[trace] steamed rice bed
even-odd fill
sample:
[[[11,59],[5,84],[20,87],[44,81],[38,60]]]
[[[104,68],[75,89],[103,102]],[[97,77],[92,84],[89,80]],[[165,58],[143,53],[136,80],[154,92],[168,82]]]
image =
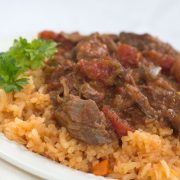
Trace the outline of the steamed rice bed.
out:
[[[116,143],[111,144],[107,144],[100,146],[88,145],[72,138],[64,127],[59,128],[53,120],[51,119],[52,107],[49,94],[46,94],[46,88],[41,70],[32,73],[30,84],[25,87],[22,91],[12,94],[8,94],[1,90],[0,91],[0,130],[10,139],[22,144],[32,151],[47,157],[64,165],[86,172],[91,172],[92,165],[94,165],[100,161],[100,159],[108,159],[110,162],[111,172],[108,176],[113,178],[124,179],[180,179],[180,144],[179,137],[174,137],[172,128],[166,127],[161,127],[158,121],[153,121],[144,126],[140,127],[134,132],[129,132],[127,136],[122,137],[122,146]],[[143,131],[144,128],[147,131]]]

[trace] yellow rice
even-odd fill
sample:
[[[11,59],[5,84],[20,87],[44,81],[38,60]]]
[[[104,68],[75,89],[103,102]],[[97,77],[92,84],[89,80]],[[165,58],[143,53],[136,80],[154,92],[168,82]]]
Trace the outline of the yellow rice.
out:
[[[142,126],[134,132],[129,132],[128,135],[122,138],[122,145],[118,145],[117,142],[111,144],[99,146],[88,145],[72,138],[64,127],[59,128],[51,118],[52,107],[49,95],[46,92],[46,86],[43,82],[42,70],[34,72],[35,78],[31,77],[30,84],[25,87],[22,91],[9,94],[0,89],[0,129],[8,138],[26,146],[30,150],[70,167],[90,173],[92,165],[98,163],[100,159],[109,159],[111,166],[111,172],[108,176],[115,178],[126,180],[133,179],[140,179],[144,180],[148,179],[159,180],[171,179],[176,180],[180,179],[180,136],[173,136],[173,130],[169,127],[160,125],[157,121],[152,121],[152,122]]]

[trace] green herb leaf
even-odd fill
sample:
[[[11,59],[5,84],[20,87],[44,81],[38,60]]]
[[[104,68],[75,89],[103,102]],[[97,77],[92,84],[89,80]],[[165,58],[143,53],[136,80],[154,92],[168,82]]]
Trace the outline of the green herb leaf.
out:
[[[35,69],[41,66],[44,62],[46,60],[52,57],[57,50],[56,48],[57,44],[54,41],[48,40],[37,39],[33,40],[30,44],[27,40],[23,38],[19,38],[19,40],[15,40],[13,45],[9,50],[8,54],[16,59],[18,64],[26,70],[29,69]]]
[[[0,87],[4,89],[7,92],[18,91],[22,89],[24,85],[26,85],[28,82],[28,78],[20,78],[19,75],[23,72],[22,68],[17,65],[15,59],[14,59],[6,54],[2,53],[1,55],[0,53]]]
[[[20,39],[14,41],[13,46],[6,52],[0,53],[0,88],[2,88],[7,92],[18,91],[22,89],[24,85],[28,84],[28,78],[23,77],[24,72],[28,70],[35,69],[41,66],[46,60],[51,58],[57,50],[56,48],[57,44],[53,41],[49,40],[36,39],[29,43],[26,39],[22,38],[18,38]]]

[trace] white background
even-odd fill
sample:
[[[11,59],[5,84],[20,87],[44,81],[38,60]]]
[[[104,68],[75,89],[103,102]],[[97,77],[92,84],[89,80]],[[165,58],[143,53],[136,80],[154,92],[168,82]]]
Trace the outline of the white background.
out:
[[[7,47],[12,39],[19,36],[27,36],[34,35],[39,31],[46,29],[52,29],[56,31],[79,31],[83,33],[89,33],[94,31],[107,32],[113,32],[117,33],[123,30],[128,31],[133,31],[141,33],[148,32],[170,43],[179,50],[180,48],[180,1],[178,0],[28,0],[0,0],[0,51],[3,50],[3,47]],[[0,179],[34,179],[34,177],[8,165],[4,161],[0,161]],[[73,180],[76,178],[72,177]]]
[[[53,29],[57,31],[63,30],[66,31],[75,31],[77,30],[86,33],[95,31],[108,32],[118,32],[123,30],[140,32],[149,32],[159,37],[164,40],[172,43],[175,47],[180,49],[180,38],[179,34],[180,28],[180,0],[0,0],[0,37],[8,38],[10,37],[28,35],[32,32],[34,34],[43,29]]]

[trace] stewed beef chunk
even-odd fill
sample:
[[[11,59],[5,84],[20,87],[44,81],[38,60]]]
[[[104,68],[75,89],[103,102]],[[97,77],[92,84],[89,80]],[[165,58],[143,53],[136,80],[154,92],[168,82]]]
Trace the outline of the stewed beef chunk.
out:
[[[103,43],[98,34],[94,34],[88,37],[87,37],[78,43],[76,47],[76,56],[78,60],[84,58],[82,59],[90,60],[94,58],[103,58],[109,55],[107,44]]]
[[[130,33],[122,32],[121,34],[120,32],[119,40],[121,43],[125,43],[135,47],[141,51],[150,50],[155,50],[161,53],[174,55],[175,56],[179,54],[176,50],[171,47],[168,43],[165,43],[159,40],[159,39],[152,36],[148,34],[140,34]]]
[[[59,126],[64,126],[69,132],[71,136],[88,144],[100,145],[113,142],[122,137],[127,135],[128,131],[133,131],[138,128],[140,128],[147,123],[154,121],[163,126],[167,126],[171,128],[176,132],[180,133],[180,57],[179,52],[174,49],[169,45],[148,34],[122,33],[119,35],[94,33],[94,34],[83,36],[77,33],[68,34],[64,33],[56,33],[48,31],[39,34],[39,38],[52,39],[58,42],[58,51],[52,60],[47,61],[44,68],[44,72],[49,94],[50,94],[54,111],[54,118]]]
[[[81,96],[85,99],[90,99],[96,101],[94,102],[99,102],[103,100],[104,98],[104,94],[103,92],[99,92],[92,87],[89,85],[91,84],[85,83],[80,87],[80,92]]]
[[[98,108],[96,104],[93,100],[83,100],[78,97],[72,96],[67,100],[62,104],[61,103],[61,107],[56,109],[55,113],[57,118],[61,125],[65,126],[71,135],[76,138],[87,143],[92,144],[98,144],[111,143],[114,139],[115,141],[116,137],[111,127],[109,122],[106,119],[103,113]]]

